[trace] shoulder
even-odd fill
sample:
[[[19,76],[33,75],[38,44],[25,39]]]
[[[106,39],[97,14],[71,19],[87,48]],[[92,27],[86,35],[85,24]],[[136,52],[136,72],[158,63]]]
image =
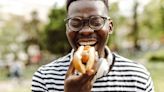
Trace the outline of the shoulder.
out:
[[[131,60],[121,56],[117,54],[115,54],[115,63],[113,69],[115,71],[119,71],[127,73],[132,75],[133,76],[137,76],[135,77],[141,78],[145,80],[148,80],[149,76],[150,78],[150,73],[149,72],[145,67],[145,66],[141,64],[136,61]]]
[[[129,80],[129,78],[131,82],[133,81],[137,87],[137,89],[142,90],[146,90],[146,92],[154,92],[153,82],[151,78],[151,76],[149,72],[144,65],[141,64],[136,61],[133,61],[129,59],[123,57],[117,54],[113,54],[115,55],[115,60],[114,67],[112,69],[112,73],[116,75],[119,79],[118,75],[119,77],[120,75],[122,80],[123,78],[121,77],[126,77],[125,80]]]
[[[64,56],[52,61],[52,62],[43,66],[44,68],[49,67],[53,67],[61,65],[60,66],[62,65],[65,66],[65,65],[69,65],[71,56],[71,54],[68,54]]]
[[[34,91],[36,90],[38,92],[42,92],[48,89],[48,88],[50,89],[54,88],[56,84],[61,85],[63,85],[64,76],[69,66],[70,62],[70,54],[67,55],[58,59],[54,60],[50,63],[45,65],[43,65],[40,67],[38,69],[34,74],[32,80],[32,88],[30,88]]]
[[[70,56],[72,55],[68,54],[64,56],[52,61],[52,62],[45,65],[42,65],[42,66],[38,68],[37,72],[40,72],[40,74],[44,74],[50,71],[56,71],[63,70],[67,70],[68,67],[70,63]]]
[[[146,71],[148,70],[146,69],[145,66],[140,63],[136,61],[134,61],[124,57],[117,54],[115,54],[115,61],[116,59],[115,65],[129,67],[134,67],[142,69]]]

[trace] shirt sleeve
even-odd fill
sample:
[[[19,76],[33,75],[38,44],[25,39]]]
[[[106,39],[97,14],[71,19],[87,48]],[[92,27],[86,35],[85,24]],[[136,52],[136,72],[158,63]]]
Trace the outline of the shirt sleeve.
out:
[[[145,87],[146,91],[144,92],[154,92],[154,87],[153,82],[151,78],[151,77],[150,75],[146,84],[146,89]]]
[[[37,69],[39,70],[35,72],[32,79],[31,91],[34,92],[48,92],[46,87],[45,84],[44,79],[44,75],[41,70],[42,69]]]

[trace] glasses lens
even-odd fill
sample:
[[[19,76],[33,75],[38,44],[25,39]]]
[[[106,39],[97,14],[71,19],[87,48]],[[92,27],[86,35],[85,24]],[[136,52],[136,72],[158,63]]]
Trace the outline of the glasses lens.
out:
[[[77,18],[72,18],[68,20],[68,25],[70,29],[74,31],[78,31],[82,26],[82,22],[81,19]]]
[[[92,29],[96,29],[97,30],[102,28],[105,22],[105,21],[102,17],[98,16],[94,16],[90,18],[89,21],[89,25]]]

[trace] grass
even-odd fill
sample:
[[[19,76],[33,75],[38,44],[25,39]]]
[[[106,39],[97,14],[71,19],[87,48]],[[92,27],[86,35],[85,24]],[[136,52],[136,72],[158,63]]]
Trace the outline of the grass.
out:
[[[34,72],[39,67],[37,66],[33,65],[35,66],[28,66],[24,72],[23,80],[21,84],[17,84],[11,80],[7,79],[4,74],[5,74],[7,73],[3,70],[2,72],[0,69],[1,75],[2,73],[0,80],[0,85],[4,83],[4,82],[8,84],[9,84],[11,85],[6,85],[6,87],[1,88],[0,89],[1,90],[3,91],[1,92],[31,92],[30,88],[31,84],[31,79]],[[155,92],[164,92],[164,88],[163,90],[164,84],[164,71],[163,73],[164,69],[164,62],[149,62],[145,64],[147,65],[146,66],[149,71],[150,71],[152,78],[152,79],[154,83],[155,88]],[[6,91],[5,89],[6,88]]]
[[[164,62],[150,62],[146,64],[147,69],[150,71],[152,77],[153,83],[154,81],[155,92],[164,92],[164,87],[163,89],[164,85],[164,76],[163,78],[164,74],[164,71],[163,73],[164,69]]]
[[[31,66],[27,66],[24,70],[23,74],[22,79],[18,81],[17,79],[12,79],[7,77],[7,70],[5,69],[0,69],[1,74],[0,75],[1,75],[0,78],[0,88],[1,92],[31,92],[31,88],[30,90],[31,84],[31,79],[35,71],[37,70],[38,66],[39,65],[33,65]]]
[[[164,62],[164,49],[162,49],[155,51],[151,51],[146,54],[145,57],[146,58],[150,61],[152,62],[156,62],[161,61],[159,62]]]
[[[25,79],[27,79],[31,78],[31,77],[35,71],[36,71],[39,66],[37,65],[30,65],[32,66],[27,66],[23,71],[23,78]],[[1,70],[0,68],[0,73],[1,77],[0,75],[0,81],[6,81],[10,78],[7,77],[8,71],[6,68],[2,68]]]

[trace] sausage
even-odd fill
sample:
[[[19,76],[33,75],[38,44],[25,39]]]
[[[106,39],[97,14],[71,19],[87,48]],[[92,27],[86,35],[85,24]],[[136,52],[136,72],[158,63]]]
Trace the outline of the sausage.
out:
[[[87,62],[89,58],[89,52],[90,46],[85,46],[82,53],[82,63],[87,63]]]

